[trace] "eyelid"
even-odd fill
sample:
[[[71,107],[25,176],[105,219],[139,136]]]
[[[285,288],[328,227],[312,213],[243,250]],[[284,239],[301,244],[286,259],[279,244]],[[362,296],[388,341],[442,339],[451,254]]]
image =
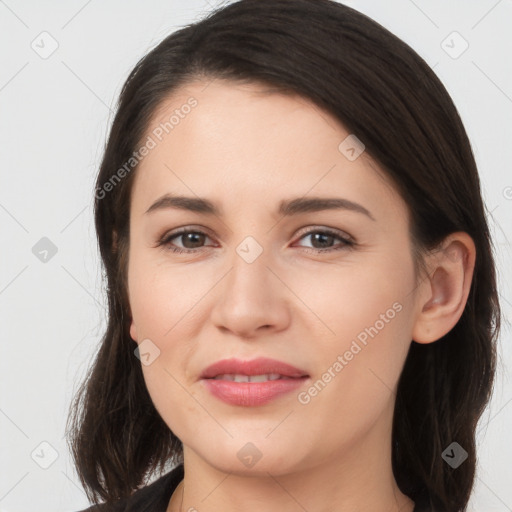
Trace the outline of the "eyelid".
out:
[[[333,235],[347,240],[354,243],[356,242],[354,238],[346,232],[337,228],[333,228],[326,226],[315,225],[311,225],[304,228],[299,231],[295,238],[302,238],[304,235],[308,235],[317,232],[326,232]]]
[[[301,237],[302,235],[309,234],[313,231],[327,231],[355,242],[354,238],[346,232],[337,228],[333,228],[322,225],[311,225],[303,228],[294,235],[294,238]],[[157,238],[162,239],[188,232],[197,232],[205,234],[214,239],[209,229],[203,226],[189,225],[191,226],[184,226],[175,230],[166,231],[165,233]]]
[[[337,238],[342,242],[341,247],[339,245],[331,248],[320,249],[300,246],[307,252],[313,252],[317,254],[332,252],[345,248],[348,249],[353,248],[358,245],[355,239],[347,233],[337,228],[332,228],[327,226],[311,225],[303,228],[294,236],[294,240],[299,241],[306,236],[309,236],[318,233],[328,234]],[[158,238],[155,248],[161,246],[165,249],[170,243],[172,239],[179,238],[179,236],[188,233],[195,233],[204,235],[210,239],[214,239],[209,229],[202,226],[188,225],[166,232]],[[171,252],[192,254],[201,252],[212,245],[192,249],[176,247],[167,247]]]
[[[203,226],[199,226],[189,225],[190,226],[185,226],[164,232],[161,236],[157,237],[156,247],[166,244],[168,240],[176,238],[180,235],[192,232],[195,233],[203,234],[212,239],[216,238],[211,235],[211,231],[207,228]]]

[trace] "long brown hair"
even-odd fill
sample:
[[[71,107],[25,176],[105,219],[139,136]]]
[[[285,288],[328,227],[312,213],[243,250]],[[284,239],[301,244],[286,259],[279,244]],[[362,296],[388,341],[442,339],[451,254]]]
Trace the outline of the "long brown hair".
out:
[[[108,324],[91,371],[77,393],[68,418],[70,446],[78,474],[90,500],[111,502],[130,494],[169,461],[182,461],[182,444],[158,414],[146,389],[139,360],[133,355],[135,345],[129,334],[130,312],[126,287],[130,199],[136,165],[119,179],[119,169],[128,161],[146,136],[150,119],[162,102],[182,84],[205,77],[264,84],[277,91],[298,93],[328,111],[365,144],[366,151],[390,177],[407,204],[411,215],[411,239],[419,254],[424,254],[452,232],[465,230],[476,244],[476,263],[470,292],[462,317],[451,331],[436,342],[424,345],[412,342],[398,385],[393,425],[392,461],[394,474],[400,489],[415,501],[428,499],[437,510],[465,511],[474,481],[476,462],[475,429],[492,391],[496,360],[495,344],[500,322],[493,252],[474,156],[459,114],[444,86],[420,56],[382,26],[357,11],[330,0],[240,0],[172,33],[137,63],[123,86],[96,183],[95,222],[99,246],[106,277],[108,300]],[[455,440],[469,453],[466,461],[455,470],[442,459],[442,451]]]

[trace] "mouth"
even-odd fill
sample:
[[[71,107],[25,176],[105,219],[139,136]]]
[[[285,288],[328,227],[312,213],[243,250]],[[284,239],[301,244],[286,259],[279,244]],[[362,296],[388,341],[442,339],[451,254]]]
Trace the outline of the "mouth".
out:
[[[266,358],[260,358],[250,361],[244,361],[236,359],[221,360],[205,369],[201,375],[201,381],[208,391],[216,398],[230,405],[241,406],[261,406],[280,396],[290,392],[301,386],[310,378],[305,371],[283,362]]]
[[[202,379],[207,379],[228,380],[236,382],[260,382],[270,380],[274,380],[296,378],[309,377],[309,375],[303,370],[284,362],[273,359],[260,357],[256,359],[246,361],[234,358],[220,360],[204,369],[200,377]]]
[[[252,375],[238,374],[224,374],[218,375],[210,379],[216,380],[220,380],[236,382],[240,383],[245,382],[263,382],[279,380],[287,380],[300,378],[302,377],[290,377],[285,375],[281,375],[277,373],[273,373],[269,374]]]

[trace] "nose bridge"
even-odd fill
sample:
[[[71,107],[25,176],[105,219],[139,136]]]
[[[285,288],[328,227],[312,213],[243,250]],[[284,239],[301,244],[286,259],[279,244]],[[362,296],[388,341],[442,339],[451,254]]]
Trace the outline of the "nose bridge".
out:
[[[271,257],[270,250],[263,246],[263,241],[259,243],[253,235],[247,236],[236,246],[230,262],[232,269],[228,275],[227,292],[236,297],[239,305],[246,301],[253,304],[253,310],[260,297],[267,296],[265,300],[268,302],[269,296],[273,291],[273,287],[271,282],[271,273],[268,267],[271,263],[270,261]]]
[[[226,328],[240,335],[249,336],[251,332],[262,326],[271,326],[276,327],[283,323],[287,317],[282,284],[268,267],[272,266],[272,255],[270,250],[266,248],[253,236],[246,236],[235,248],[229,261],[230,269],[223,281],[220,291],[220,295],[214,306],[213,319],[217,326]]]
[[[272,224],[267,216],[269,208],[264,206],[262,215],[250,205],[244,210],[239,210],[239,220],[231,226],[233,240],[237,242],[233,246],[234,252],[230,260],[232,269],[229,276],[230,286],[241,287],[236,293],[256,294],[260,296],[267,296],[266,301],[270,300],[271,296],[276,294],[283,285],[272,272],[269,267],[274,269],[278,267],[277,255],[274,251],[275,244],[271,241],[278,231],[270,228]]]

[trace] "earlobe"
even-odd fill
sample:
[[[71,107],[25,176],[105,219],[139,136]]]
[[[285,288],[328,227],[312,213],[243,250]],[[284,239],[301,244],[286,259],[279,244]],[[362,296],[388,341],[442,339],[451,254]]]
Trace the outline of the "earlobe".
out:
[[[137,342],[138,340],[137,334],[137,330],[135,325],[133,319],[131,320],[130,331],[130,335],[133,340],[133,341]]]
[[[418,343],[430,343],[436,341],[446,334],[456,325],[464,310],[470,290],[474,270],[475,258],[475,245],[470,236],[464,232],[457,232],[450,235],[446,238],[439,249],[428,256],[428,263],[429,273],[421,285],[422,290],[418,295],[419,299],[417,316],[412,335],[412,339]]]

